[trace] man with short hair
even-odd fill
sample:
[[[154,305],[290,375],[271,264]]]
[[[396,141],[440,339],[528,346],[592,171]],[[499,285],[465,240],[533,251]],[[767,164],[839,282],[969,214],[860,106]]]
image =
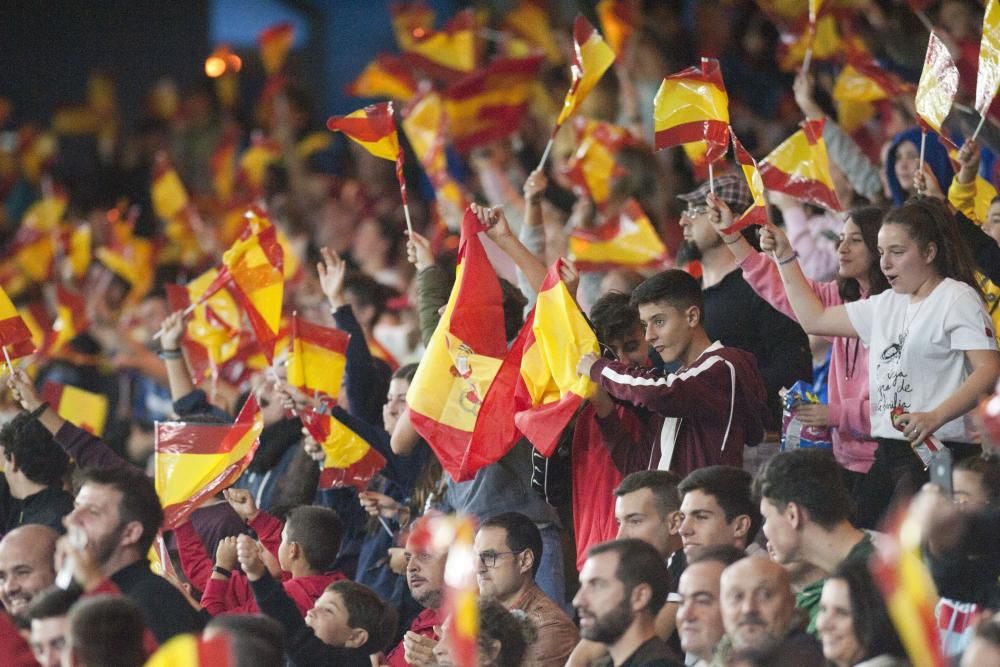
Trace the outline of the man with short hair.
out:
[[[426,530],[421,524],[429,518],[425,515],[415,523],[404,548],[404,557],[406,561],[406,582],[412,597],[425,608],[414,620],[402,640],[387,654],[384,663],[392,667],[422,667],[434,664],[433,650],[439,640],[435,629],[445,620],[441,610],[444,592],[444,569],[448,553],[432,550],[413,537]]]
[[[719,643],[726,634],[721,611],[720,579],[723,572],[727,567],[744,557],[742,551],[730,545],[717,545],[698,550],[681,575],[678,590],[681,601],[677,613],[677,624],[682,648],[686,654],[685,664],[689,667],[708,667]]]
[[[853,526],[850,521],[852,502],[841,476],[840,467],[829,452],[807,449],[780,452],[772,457],[758,473],[754,483],[755,494],[760,500],[760,510],[764,520],[763,530],[768,539],[769,549],[776,561],[783,564],[798,562],[811,565],[827,575],[844,562],[855,560],[867,561],[874,551],[874,546],[868,533]],[[811,593],[822,589],[824,579],[820,579],[805,588],[799,596],[800,605],[810,616],[809,630],[813,632],[819,607],[819,596]]]
[[[2,504],[10,509],[7,515],[0,517],[0,534],[27,524],[42,524],[62,533],[64,529],[61,519],[73,509],[73,497],[63,487],[63,479],[70,459],[55,442],[52,436],[31,413],[21,412],[0,429],[0,456],[3,462],[3,472],[10,496],[9,503]]]
[[[143,619],[160,644],[177,634],[199,631],[203,624],[201,618],[172,584],[150,571],[147,555],[154,539],[163,522],[163,512],[152,481],[140,471],[130,468],[89,469],[81,474],[81,485],[76,497],[76,508],[63,520],[71,535],[82,534],[88,549],[102,572],[125,596],[133,601],[142,612]]]
[[[43,591],[32,600],[26,615],[30,620],[30,643],[36,659],[42,667],[59,667],[61,663],[61,656],[65,645],[67,629],[67,616],[72,606],[79,598],[79,594],[73,591],[67,591],[53,586]]]
[[[781,565],[762,556],[748,556],[727,567],[722,574],[720,584],[722,615],[727,637],[718,646],[717,657],[725,658],[731,650],[755,649],[780,642],[801,651],[813,653],[822,661],[822,651],[817,640],[800,628],[795,618],[795,600],[786,571]]]
[[[647,279],[631,295],[630,303],[637,306],[647,341],[666,363],[680,362],[680,369],[665,375],[661,370],[643,368],[589,354],[582,357],[577,367],[578,374],[589,376],[613,397],[658,414],[663,418],[662,427],[652,441],[641,443],[643,456],[649,451],[649,467],[671,470],[683,475],[699,468],[717,464],[742,466],[744,446],[755,446],[763,439],[764,384],[751,353],[714,342],[704,328],[705,300],[698,282],[683,270],[668,270]]]
[[[477,579],[481,596],[494,598],[508,609],[523,611],[537,628],[538,638],[529,648],[526,659],[527,664],[545,667],[562,667],[580,638],[576,627],[564,611],[542,592],[533,579],[540,565],[543,546],[542,537],[536,525],[526,516],[511,511],[488,518],[480,527],[475,537],[474,546],[478,560]]]
[[[588,553],[588,557],[580,576],[580,588],[573,601],[580,617],[581,637],[604,645],[610,656],[596,663],[602,667],[672,667],[682,665],[663,640],[656,635],[655,619],[667,598],[669,576],[661,555],[648,543],[634,539],[619,539],[593,547]]]
[[[53,584],[55,578],[54,565],[55,546],[59,534],[47,526],[39,524],[29,524],[13,530],[4,536],[0,543],[0,600],[7,612],[16,617],[24,619],[29,604],[36,595]]]
[[[679,532],[685,554],[690,558],[695,550],[715,545],[731,545],[746,551],[753,542],[760,525],[760,515],[751,492],[752,476],[742,469],[728,466],[712,466],[692,472],[679,484],[678,489],[681,499]]]
[[[98,595],[83,599],[72,606],[67,619],[68,628],[64,650],[63,663],[79,667],[105,667],[112,664],[122,667],[141,667],[147,659],[143,641],[144,633],[143,614],[134,602],[125,596]]]

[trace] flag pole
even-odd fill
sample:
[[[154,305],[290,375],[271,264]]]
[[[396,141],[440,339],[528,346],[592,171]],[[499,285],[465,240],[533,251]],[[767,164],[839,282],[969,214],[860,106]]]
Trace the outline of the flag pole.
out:
[[[412,237],[413,230],[408,204],[407,191],[405,179],[403,171],[403,152],[401,147],[396,158],[395,168],[396,172],[397,180],[399,184],[400,192],[403,205],[408,237]]]
[[[15,374],[14,373],[14,369],[6,345],[2,345],[3,352],[6,364],[11,375]]]
[[[395,536],[393,532],[389,527],[386,522],[384,518],[379,514],[377,517],[379,522],[390,538],[394,538]]]
[[[194,311],[196,307],[202,303],[202,300],[199,299],[197,302],[189,304],[182,312],[182,319],[187,317]],[[162,329],[153,334],[152,340],[159,340],[162,335]]]
[[[708,167],[709,181],[710,189],[710,193],[714,195],[715,194],[714,185],[714,180],[713,163],[709,161]]]
[[[558,125],[553,132],[553,134],[550,138],[544,150],[538,166],[535,170],[540,170],[544,167],[553,147],[554,143],[555,132],[558,130]]]
[[[802,72],[804,75],[808,75],[811,63],[812,55],[812,46],[810,45],[806,50],[803,61],[802,68]]]
[[[918,167],[918,173],[922,173],[923,169],[925,153],[925,149],[927,134],[927,130],[922,130],[921,137],[920,149]]]
[[[986,115],[987,114],[983,113],[977,126],[970,139],[970,141],[975,142],[977,138],[979,133],[983,126],[986,119]],[[985,107],[988,111],[989,104]],[[992,105],[992,99],[990,103]]]

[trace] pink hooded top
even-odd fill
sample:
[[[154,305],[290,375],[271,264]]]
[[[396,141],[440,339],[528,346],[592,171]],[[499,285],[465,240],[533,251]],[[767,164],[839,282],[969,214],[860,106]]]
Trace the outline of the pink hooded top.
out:
[[[829,414],[834,456],[843,467],[854,472],[867,473],[873,462],[877,444],[871,437],[868,368],[868,349],[856,339],[832,336],[832,352],[828,384]],[[777,266],[763,253],[753,252],[740,263],[745,281],[765,300],[780,312],[797,321],[786,294]],[[825,306],[843,305],[836,282],[816,282],[808,279],[809,286]]]

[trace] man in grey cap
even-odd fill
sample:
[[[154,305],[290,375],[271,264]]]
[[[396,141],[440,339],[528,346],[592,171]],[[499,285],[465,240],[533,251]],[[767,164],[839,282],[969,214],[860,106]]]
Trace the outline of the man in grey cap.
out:
[[[702,269],[702,286],[705,304],[704,327],[710,339],[719,341],[724,345],[742,349],[754,355],[766,386],[769,412],[764,423],[769,430],[779,430],[781,420],[781,407],[778,392],[782,387],[790,387],[798,380],[810,380],[812,376],[812,359],[807,336],[798,323],[781,314],[755,293],[745,280],[735,259],[711,224],[706,201],[711,184],[707,181],[695,190],[679,197],[688,204],[680,220],[684,238],[683,252],[687,258],[700,261]],[[752,197],[743,175],[725,174],[714,178],[714,192],[737,216],[752,204]],[[743,232],[752,245],[756,245],[755,230],[751,226]]]

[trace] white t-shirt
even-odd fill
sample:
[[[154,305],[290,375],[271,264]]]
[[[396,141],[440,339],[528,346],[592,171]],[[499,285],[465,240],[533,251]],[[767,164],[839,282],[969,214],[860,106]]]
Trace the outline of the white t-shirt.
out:
[[[912,304],[908,295],[899,294],[890,289],[867,299],[846,304],[846,311],[861,340],[869,347],[869,370],[873,437],[903,439],[902,434],[893,427],[890,414],[894,407],[900,406],[907,412],[925,412],[931,410],[956,391],[971,372],[964,355],[965,350],[996,350],[992,324],[978,293],[965,283],[946,278],[922,301]],[[942,440],[972,443],[971,424],[963,416],[944,423],[934,434]]]

